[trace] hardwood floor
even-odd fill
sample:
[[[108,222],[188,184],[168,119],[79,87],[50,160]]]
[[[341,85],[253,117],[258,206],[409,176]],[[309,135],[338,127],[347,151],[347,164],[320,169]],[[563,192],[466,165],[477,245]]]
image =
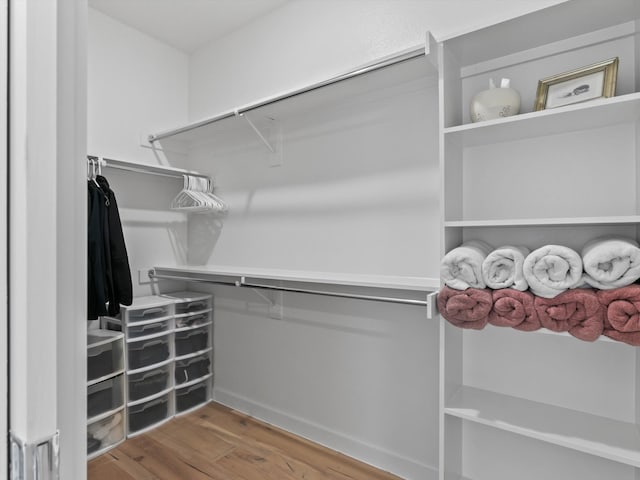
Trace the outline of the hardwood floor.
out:
[[[397,476],[379,470],[341,454],[276,428],[216,403],[211,403],[191,413],[176,418],[152,431],[129,439],[111,451],[88,463],[88,480],[320,480],[399,480]]]

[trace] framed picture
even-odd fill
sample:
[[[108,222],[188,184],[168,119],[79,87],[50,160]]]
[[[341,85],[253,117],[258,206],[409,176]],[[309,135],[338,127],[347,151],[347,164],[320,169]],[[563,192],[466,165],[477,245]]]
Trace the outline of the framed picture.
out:
[[[535,111],[553,108],[615,95],[618,65],[618,56],[605,61],[549,77],[539,81],[534,109]]]

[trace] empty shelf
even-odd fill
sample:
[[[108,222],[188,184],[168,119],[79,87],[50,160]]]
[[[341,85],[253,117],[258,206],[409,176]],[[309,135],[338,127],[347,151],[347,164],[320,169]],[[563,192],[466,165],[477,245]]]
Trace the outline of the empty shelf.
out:
[[[637,425],[570,409],[527,400],[471,387],[462,386],[445,405],[445,414],[546,442],[640,468],[640,435]]]

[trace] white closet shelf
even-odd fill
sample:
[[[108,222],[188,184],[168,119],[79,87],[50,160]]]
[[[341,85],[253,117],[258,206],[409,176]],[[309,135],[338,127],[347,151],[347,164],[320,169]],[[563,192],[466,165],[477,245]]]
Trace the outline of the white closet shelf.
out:
[[[170,177],[181,178],[185,175],[208,178],[210,176],[197,172],[168,166],[158,165],[127,161],[88,155],[87,157],[88,161],[95,160],[99,162],[101,167],[112,168],[139,173],[157,175]]]
[[[553,43],[589,33],[596,29],[601,29],[626,22],[640,16],[640,3],[628,0],[609,0],[605,2],[598,0],[581,0],[581,12],[576,13],[576,7],[570,3],[555,5],[494,25],[451,38],[444,39],[449,53],[459,61],[460,65],[471,65],[541,47]]]
[[[550,405],[466,386],[462,386],[445,405],[445,414],[571,449],[640,468],[640,433],[635,423],[629,423],[565,408]]]
[[[429,52],[436,42],[428,34],[428,44],[415,47],[325,80],[266,98],[245,105],[186,125],[149,135],[148,140],[152,143],[165,140],[177,141],[183,147],[208,141],[217,136],[225,135],[238,128],[238,116],[250,113],[263,118],[282,119],[304,112],[310,112],[330,105],[352,100],[355,97],[382,89],[395,87],[400,83],[404,83],[425,78],[437,79],[437,71],[434,64],[435,60],[429,61]],[[241,128],[248,131],[248,126],[243,123]],[[384,68],[393,65],[395,68]]]
[[[242,278],[254,280],[267,280],[296,283],[313,283],[313,284],[384,289],[431,292],[436,291],[440,288],[440,280],[436,278],[409,276],[396,276],[334,273],[272,269],[250,268],[227,266],[157,266],[153,268],[156,274],[174,274],[192,277],[196,280],[203,279],[220,280],[234,278],[240,283]]]
[[[444,133],[447,142],[458,143],[466,147],[508,142],[524,139],[603,127],[628,122],[635,122],[640,116],[640,92],[615,97],[596,100],[552,109],[533,112],[492,120],[445,128]]]
[[[640,215],[627,215],[624,216],[575,217],[537,218],[477,220],[469,220],[447,221],[443,222],[445,227],[497,227],[522,226],[526,227],[531,226],[562,226],[599,225],[611,225],[640,224]]]

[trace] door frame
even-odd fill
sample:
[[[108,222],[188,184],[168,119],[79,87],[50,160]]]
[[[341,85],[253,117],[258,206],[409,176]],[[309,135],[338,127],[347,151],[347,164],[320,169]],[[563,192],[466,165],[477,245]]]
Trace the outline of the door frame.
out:
[[[10,476],[12,480],[47,479],[85,480],[86,476],[86,175],[86,58],[87,0],[1,0],[9,3],[9,19],[8,222],[8,314],[9,384]]]
[[[8,0],[0,0],[0,141],[0,191],[4,193],[0,197],[0,429],[3,433],[0,437],[0,480],[6,480],[8,476],[8,417],[9,413],[8,396],[8,344],[7,340],[9,327],[8,318],[8,247],[7,243],[8,233],[8,179],[7,175],[8,155],[8,40],[9,36],[8,11]]]

